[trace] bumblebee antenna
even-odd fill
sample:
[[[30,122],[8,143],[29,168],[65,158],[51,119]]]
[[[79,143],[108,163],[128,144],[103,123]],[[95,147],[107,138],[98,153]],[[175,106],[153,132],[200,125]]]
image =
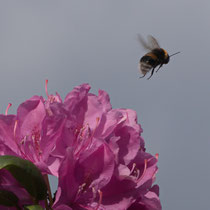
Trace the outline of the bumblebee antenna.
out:
[[[170,57],[171,57],[181,52],[176,52],[178,53],[175,53],[169,56]]]

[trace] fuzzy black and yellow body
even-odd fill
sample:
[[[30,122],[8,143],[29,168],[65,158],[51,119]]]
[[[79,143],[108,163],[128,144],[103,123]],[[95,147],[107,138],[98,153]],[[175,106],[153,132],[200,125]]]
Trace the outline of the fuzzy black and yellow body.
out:
[[[143,56],[140,60],[140,68],[142,75],[143,73],[143,77],[151,70],[152,70],[151,75],[148,79],[152,76],[156,67],[159,66],[158,71],[163,64],[167,64],[169,61],[169,56],[167,52],[164,49],[160,48],[155,48],[155,49],[148,53]]]
[[[158,67],[158,70],[157,68],[156,72],[161,68],[163,64],[167,64],[169,62],[170,58],[170,57],[167,52],[167,51],[160,47],[157,41],[154,37],[150,36],[148,36],[148,43],[145,42],[140,35],[138,36],[139,40],[145,49],[149,50],[150,51],[141,58],[139,63],[140,71],[143,75],[143,76],[139,78],[143,78],[147,73],[151,71],[151,74],[149,78],[147,79],[150,79],[153,74],[156,67]]]

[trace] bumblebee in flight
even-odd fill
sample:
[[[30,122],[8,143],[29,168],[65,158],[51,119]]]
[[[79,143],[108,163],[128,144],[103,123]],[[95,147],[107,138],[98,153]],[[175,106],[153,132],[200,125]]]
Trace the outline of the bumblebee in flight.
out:
[[[160,47],[156,39],[152,36],[148,36],[148,42],[144,42],[146,41],[139,35],[138,34],[138,38],[140,42],[145,49],[149,51],[149,52],[144,55],[140,60],[139,64],[140,70],[143,75],[143,76],[139,78],[143,78],[151,69],[151,74],[148,79],[150,79],[153,74],[156,67],[159,66],[156,72],[164,65],[162,64],[167,64],[169,61],[171,56],[172,56],[181,52],[178,52],[169,56],[167,52],[167,51]]]

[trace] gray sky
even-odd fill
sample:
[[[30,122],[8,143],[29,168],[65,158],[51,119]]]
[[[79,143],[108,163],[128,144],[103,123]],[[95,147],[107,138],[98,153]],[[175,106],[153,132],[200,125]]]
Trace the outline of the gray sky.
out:
[[[24,0],[8,0],[0,2],[0,68],[1,74],[0,83],[1,95],[0,112],[4,113],[9,101],[13,104],[9,113],[14,113],[19,104],[33,95],[45,95],[44,86],[45,79],[49,80],[48,90],[51,94],[57,91],[64,97],[74,86],[88,82],[92,87],[92,92],[96,93],[99,88],[107,91],[110,95],[113,108],[130,108],[136,110],[138,114],[138,120],[144,130],[143,135],[146,145],[147,151],[153,154],[159,153],[159,170],[156,183],[160,185],[160,196],[164,210],[188,209],[193,210],[209,210],[210,190],[210,135],[209,131],[210,113],[210,6],[209,0],[196,1],[170,0],[158,0],[154,1],[142,0],[127,1],[123,0],[108,0],[104,1],[94,0],[84,1],[61,0],[38,0],[34,1]],[[169,54],[181,51],[179,55],[172,57],[170,62],[149,80],[139,79],[138,62],[145,52],[137,41],[137,32],[145,37],[150,34],[157,38],[161,46],[167,50]]]

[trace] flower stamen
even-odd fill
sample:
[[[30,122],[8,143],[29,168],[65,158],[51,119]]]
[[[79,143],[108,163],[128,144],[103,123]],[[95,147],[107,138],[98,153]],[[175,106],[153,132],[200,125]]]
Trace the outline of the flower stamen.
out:
[[[81,192],[83,192],[86,185],[86,183],[84,183],[78,187],[78,190],[75,197],[75,200],[77,200]]]
[[[77,152],[75,152],[76,157],[77,156],[82,152],[84,148],[86,149],[90,147],[92,143],[92,138],[93,140],[94,135],[99,123],[100,119],[98,116],[96,119],[96,125],[92,132],[92,133],[90,136],[91,131],[88,123],[80,129],[77,139],[77,140],[81,140],[80,141],[80,142],[78,141],[75,143],[81,143],[81,145],[80,145],[76,148],[77,150]],[[85,132],[83,131],[87,130],[87,138],[85,139]],[[83,139],[87,141],[81,141]],[[79,146],[79,150],[78,148]]]
[[[130,175],[133,173],[136,167],[136,163],[133,163],[132,168],[130,171]]]
[[[18,121],[17,119],[14,124],[14,126],[13,133],[16,144],[20,152],[25,159],[26,157],[26,156],[24,152],[22,151],[21,146],[18,142],[16,137],[16,133]],[[20,143],[22,143],[20,144],[24,143],[24,138]]]
[[[97,193],[94,187],[92,187],[92,192],[93,194],[92,203],[96,197],[97,194],[95,193]]]
[[[42,153],[42,151],[40,149],[40,139],[41,137],[39,129],[36,127],[35,127],[32,132],[31,138],[32,138],[34,146],[36,152],[35,153],[38,160],[40,161],[40,156]]]
[[[48,88],[47,90],[48,80],[46,78],[45,83],[45,89],[46,95],[49,99]]]
[[[100,206],[102,202],[102,198],[103,194],[101,190],[98,190],[99,198],[98,204],[95,210],[99,210],[98,209]]]
[[[8,115],[8,111],[9,109],[12,105],[13,104],[9,103],[6,109],[5,114],[6,115]]]
[[[16,141],[16,135],[17,125],[18,121],[16,119],[14,126],[13,133],[15,139]]]
[[[100,119],[98,116],[96,119],[96,125],[94,129],[90,138],[89,137],[89,141],[87,141],[87,145],[91,145],[92,141],[93,138],[99,123]]]
[[[138,178],[137,182],[139,182],[144,176],[146,172],[148,161],[146,158],[144,161],[144,170],[141,176]]]

